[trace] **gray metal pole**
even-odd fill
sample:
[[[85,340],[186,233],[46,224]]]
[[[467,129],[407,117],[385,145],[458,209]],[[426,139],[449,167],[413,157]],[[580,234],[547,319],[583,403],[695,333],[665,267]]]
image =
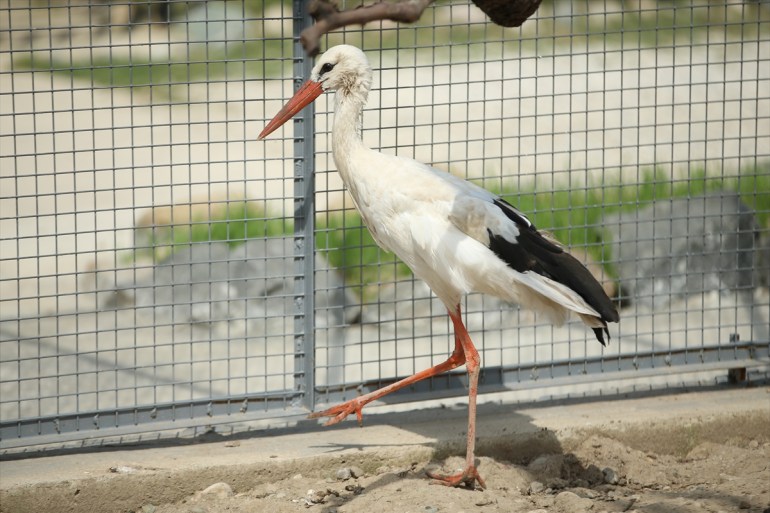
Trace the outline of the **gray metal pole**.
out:
[[[292,405],[312,410],[315,404],[314,355],[314,288],[315,267],[314,214],[314,108],[312,103],[294,118],[294,251],[295,271],[294,316],[294,352],[295,356],[294,377],[296,395]],[[299,39],[301,31],[313,22],[307,11],[307,0],[293,0],[293,28],[294,86],[295,92],[309,75],[313,63],[312,58],[308,57]]]

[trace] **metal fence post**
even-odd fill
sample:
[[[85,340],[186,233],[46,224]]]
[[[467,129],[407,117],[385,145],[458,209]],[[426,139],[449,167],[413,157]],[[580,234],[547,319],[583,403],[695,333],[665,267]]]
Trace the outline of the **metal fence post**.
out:
[[[314,222],[314,108],[312,103],[294,118],[294,250],[295,272],[294,321],[294,358],[295,406],[303,406],[312,410],[315,403],[314,392],[315,385],[314,370],[314,318],[315,261]],[[308,57],[299,39],[301,31],[313,22],[307,11],[307,2],[303,0],[293,0],[293,23],[294,90],[296,91],[308,76],[312,67],[312,59]]]

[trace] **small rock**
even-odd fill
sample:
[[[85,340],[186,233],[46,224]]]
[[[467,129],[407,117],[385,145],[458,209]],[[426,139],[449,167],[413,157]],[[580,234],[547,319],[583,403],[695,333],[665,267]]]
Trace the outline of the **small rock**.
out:
[[[229,441],[224,443],[224,446],[228,448],[235,447],[239,447],[241,444],[241,442],[236,440],[232,441]]]
[[[750,449],[757,449],[759,446],[759,442],[756,440],[754,439],[750,441],[748,445]]]
[[[584,487],[579,487],[575,488],[572,488],[572,492],[582,498],[595,499],[601,495],[594,490]]]
[[[574,513],[579,513],[592,508],[594,502],[589,499],[580,497],[575,493],[568,491],[563,491],[556,496],[555,501],[555,505],[564,511],[568,511]]]
[[[346,467],[342,467],[337,470],[335,475],[337,480],[346,480],[350,479],[352,475],[351,470],[350,468]]]
[[[602,471],[604,478],[605,483],[610,484],[618,484],[619,480],[619,477],[617,473],[613,468],[605,467]]]
[[[531,462],[529,464],[527,468],[531,472],[543,476],[548,476],[559,475],[565,458],[561,455],[541,455]]]
[[[309,488],[304,499],[306,505],[310,506],[314,504],[319,504],[324,503],[327,496],[331,495],[335,496],[339,496],[339,492],[329,489],[316,491]]]
[[[572,488],[577,488],[584,489],[589,487],[590,486],[588,482],[584,479],[574,479],[572,483]]]
[[[155,513],[157,507],[151,504],[145,504],[147,505],[143,505],[141,509],[141,513]]]
[[[211,485],[205,489],[200,492],[200,496],[203,496],[219,498],[225,498],[230,497],[235,494],[229,484],[223,482],[219,482]]]
[[[111,467],[110,466],[109,471],[113,473],[126,474],[130,474],[138,472],[138,469],[134,467],[122,465],[120,466]]]
[[[563,489],[567,487],[569,483],[565,480],[561,478],[551,478],[546,483],[548,488],[555,489]]]
[[[350,484],[345,486],[345,490],[348,491],[352,492],[356,495],[363,493],[364,489],[364,488],[357,484]]]
[[[297,474],[292,477],[293,480],[298,480],[303,478],[303,476],[300,472],[300,474]]]
[[[360,478],[364,476],[365,472],[360,467],[354,466],[350,466],[349,469],[352,477],[355,478]]]
[[[545,489],[545,488],[544,484],[538,481],[532,481],[530,484],[528,492],[530,496],[531,495],[542,493]]]
[[[626,495],[622,492],[624,491],[616,490],[610,490],[607,494],[607,495],[610,500],[614,500],[619,499],[624,497]]]
[[[434,506],[425,506],[422,511],[424,513],[436,513],[438,512],[438,508]]]

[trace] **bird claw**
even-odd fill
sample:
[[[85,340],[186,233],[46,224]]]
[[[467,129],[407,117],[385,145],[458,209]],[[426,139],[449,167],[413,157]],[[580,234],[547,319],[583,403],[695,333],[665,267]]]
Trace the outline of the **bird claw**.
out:
[[[454,487],[464,486],[470,489],[476,489],[476,482],[482,490],[486,488],[485,482],[479,474],[475,466],[469,466],[463,471],[459,473],[445,476],[428,471],[426,473],[432,480],[433,478],[432,484],[437,484]]]
[[[363,424],[362,409],[365,403],[362,404],[357,398],[320,412],[314,412],[307,416],[311,419],[325,417],[333,417],[323,425],[328,426],[336,424],[340,422],[350,414],[355,412],[360,427]]]

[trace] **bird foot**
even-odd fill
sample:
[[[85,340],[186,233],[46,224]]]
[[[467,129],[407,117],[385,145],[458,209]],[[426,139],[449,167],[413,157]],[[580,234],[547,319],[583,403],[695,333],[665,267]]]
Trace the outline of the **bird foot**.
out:
[[[480,489],[486,489],[486,484],[479,474],[475,466],[472,465],[465,468],[462,472],[455,474],[445,476],[428,471],[426,474],[435,481],[431,483],[454,487],[458,487],[462,485],[470,489],[476,489],[476,483],[478,483]]]
[[[360,398],[356,398],[349,401],[320,412],[314,412],[307,416],[311,419],[325,417],[333,417],[323,425],[329,426],[340,422],[350,414],[355,412],[360,427],[363,421],[362,416],[362,408],[367,403],[360,400]]]

